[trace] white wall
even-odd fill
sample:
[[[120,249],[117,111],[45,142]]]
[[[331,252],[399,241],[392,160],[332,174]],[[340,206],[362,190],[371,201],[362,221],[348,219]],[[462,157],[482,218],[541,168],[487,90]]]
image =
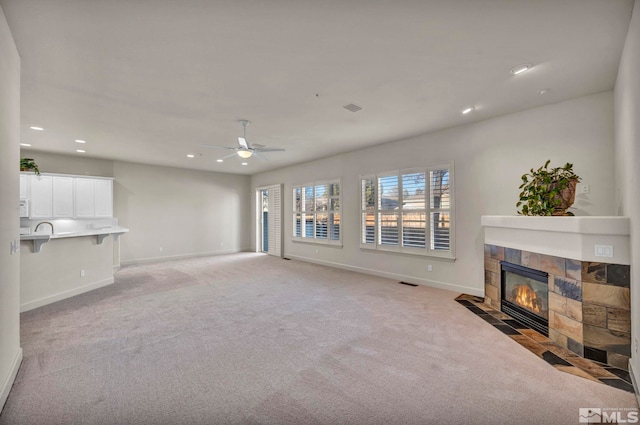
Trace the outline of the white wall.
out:
[[[12,241],[19,240],[19,218],[17,201],[19,197],[19,172],[20,112],[20,59],[2,9],[0,8],[0,160],[0,314],[0,411],[3,407],[16,374],[22,357],[22,352],[20,347],[19,318],[20,258],[19,252],[11,256],[9,247]]]
[[[630,361],[630,365],[635,377],[636,390],[640,384],[640,354],[638,350],[638,342],[640,338],[640,192],[640,84],[638,71],[640,67],[640,3],[636,1],[620,65],[615,88],[615,125],[616,135],[615,140],[617,196],[616,203],[619,214],[631,216],[631,302],[632,324],[632,357]]]
[[[26,157],[33,158],[38,165],[41,172],[82,175],[86,175],[108,177],[113,177],[113,160],[89,158],[82,155],[68,155],[45,152],[22,148],[21,153],[21,157]]]
[[[130,232],[121,238],[121,263],[125,264],[162,258],[176,258],[193,255],[219,254],[249,249],[249,211],[250,203],[249,176],[244,176],[129,163],[116,161],[114,165],[114,214],[119,220],[120,225],[130,228]]]
[[[113,236],[106,237],[101,244],[97,244],[97,236],[53,239],[42,245],[40,252],[33,252],[33,243],[29,241],[21,241],[20,308],[23,312],[86,292],[113,283]],[[85,272],[81,275],[80,270]]]
[[[483,231],[480,225],[480,216],[486,214],[506,215],[515,214],[521,175],[549,159],[557,166],[572,161],[575,170],[591,188],[591,194],[576,196],[575,215],[614,215],[613,122],[613,92],[606,92],[548,106],[400,141],[253,176],[251,182],[252,188],[275,183],[285,183],[284,198],[285,255],[357,270],[367,271],[417,283],[425,283],[461,292],[483,295]],[[359,249],[359,175],[422,165],[438,164],[450,160],[455,162],[456,230],[456,262],[428,258],[366,251]],[[293,242],[291,225],[292,185],[329,178],[343,178],[343,248],[326,247]],[[433,264],[433,272],[427,272],[427,264]],[[251,235],[255,240],[255,219]]]

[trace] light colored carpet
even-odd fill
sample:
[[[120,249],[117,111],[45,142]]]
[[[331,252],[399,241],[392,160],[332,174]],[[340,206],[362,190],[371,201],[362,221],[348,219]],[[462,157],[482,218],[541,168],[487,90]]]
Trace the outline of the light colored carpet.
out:
[[[638,407],[632,394],[558,371],[454,301],[457,293],[425,287],[409,287],[390,280],[256,254],[244,253],[125,268],[116,274],[116,284],[21,315],[24,361],[0,420],[0,424],[458,424],[578,424],[578,407]]]

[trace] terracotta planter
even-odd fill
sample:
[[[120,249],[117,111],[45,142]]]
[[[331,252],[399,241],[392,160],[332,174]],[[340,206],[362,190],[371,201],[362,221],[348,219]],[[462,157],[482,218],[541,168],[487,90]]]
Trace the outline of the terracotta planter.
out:
[[[556,199],[560,199],[561,203],[558,207],[555,207],[555,212],[551,215],[555,216],[559,216],[574,215],[570,213],[567,213],[567,209],[572,206],[575,200],[575,196],[576,188],[578,180],[571,180],[568,186],[559,193],[556,197]]]

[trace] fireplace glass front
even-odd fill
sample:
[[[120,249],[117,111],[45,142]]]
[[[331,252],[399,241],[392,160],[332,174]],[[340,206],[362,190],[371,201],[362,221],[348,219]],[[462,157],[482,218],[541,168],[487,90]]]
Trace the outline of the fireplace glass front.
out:
[[[501,266],[502,294],[501,306],[503,312],[548,336],[548,273],[509,263],[503,262]]]

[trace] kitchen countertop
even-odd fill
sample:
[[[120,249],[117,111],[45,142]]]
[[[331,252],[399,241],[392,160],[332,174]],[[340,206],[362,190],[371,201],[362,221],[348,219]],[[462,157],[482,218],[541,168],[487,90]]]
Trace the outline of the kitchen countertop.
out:
[[[98,244],[102,244],[103,240],[108,236],[112,234],[114,238],[129,231],[128,228],[117,226],[107,227],[96,229],[91,229],[74,232],[57,232],[53,234],[49,233],[40,232],[32,234],[19,236],[21,241],[33,241],[33,252],[38,253],[40,250],[42,245],[53,239],[73,238],[77,237],[96,236]]]
[[[130,229],[119,226],[115,226],[113,227],[109,227],[97,229],[93,229],[75,232],[57,232],[53,234],[49,233],[40,232],[27,235],[21,235],[20,240],[45,240],[65,238],[102,235],[117,234],[122,234],[128,232]]]

